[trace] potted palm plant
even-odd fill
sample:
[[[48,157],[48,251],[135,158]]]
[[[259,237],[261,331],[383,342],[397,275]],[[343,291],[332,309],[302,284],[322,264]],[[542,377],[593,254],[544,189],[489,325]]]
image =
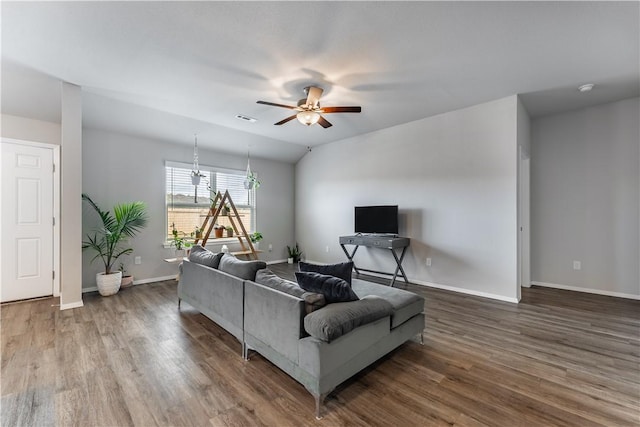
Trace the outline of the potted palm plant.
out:
[[[114,269],[114,264],[120,256],[132,253],[133,248],[122,248],[129,237],[134,237],[140,230],[146,226],[147,219],[146,205],[140,201],[115,205],[112,212],[102,210],[87,194],[82,194],[82,199],[88,203],[100,217],[101,223],[100,227],[86,236],[87,240],[83,241],[82,249],[92,249],[97,253],[91,261],[100,258],[104,266],[104,271],[97,274],[96,280],[100,295],[107,296],[117,293],[121,286],[122,272]]]

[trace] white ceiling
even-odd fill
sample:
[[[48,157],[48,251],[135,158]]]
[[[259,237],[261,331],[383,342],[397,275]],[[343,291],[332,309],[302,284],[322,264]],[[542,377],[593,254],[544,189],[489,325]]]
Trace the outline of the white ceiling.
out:
[[[83,125],[192,145],[194,132],[199,134],[200,145],[234,153],[245,153],[249,145],[253,155],[293,162],[303,155],[307,148],[519,93],[531,115],[538,116],[635,96],[640,94],[640,4],[636,2],[54,2],[2,2],[2,112],[54,121],[60,118],[59,80],[83,86]],[[325,117],[335,125],[327,130],[319,126],[305,127],[294,121],[278,127],[272,124],[290,115],[289,110],[256,104],[257,99],[291,105],[304,96],[302,88],[311,84],[325,88],[321,105],[362,105],[362,114],[330,114]],[[593,92],[583,95],[575,89],[582,83],[596,83]],[[236,113],[258,118],[257,124],[236,120]]]

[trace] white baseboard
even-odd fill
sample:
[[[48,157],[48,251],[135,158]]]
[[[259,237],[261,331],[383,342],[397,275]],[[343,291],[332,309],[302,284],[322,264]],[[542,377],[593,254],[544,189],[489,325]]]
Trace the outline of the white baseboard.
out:
[[[177,276],[175,275],[171,275],[167,276],[164,276],[152,278],[136,280],[133,281],[133,285],[137,285],[156,282],[168,280],[175,280]]]
[[[566,290],[587,293],[616,297],[636,300],[640,300],[640,295],[629,294],[625,293],[603,290],[588,288],[578,287],[566,285],[551,283],[532,281],[531,284],[537,286]]]
[[[429,282],[409,277],[409,282],[423,286],[444,290],[491,299],[512,303],[517,303],[520,301],[516,298],[508,297],[469,289]],[[379,274],[367,272],[363,272],[363,274],[378,277],[385,279],[391,280],[391,277]],[[404,283],[404,279],[400,276],[398,276],[395,282]]]
[[[60,304],[60,310],[65,310],[70,309],[83,307],[83,301],[81,300],[79,301],[78,301],[66,304]]]
[[[459,293],[481,297],[512,303],[517,303],[519,302],[517,298],[502,296],[503,295],[494,294],[463,288],[429,282],[419,280],[411,278],[408,278],[410,282],[420,285]]]
[[[176,279],[176,275],[171,275],[169,276],[163,276],[159,277],[151,278],[136,280],[133,281],[133,285],[137,285],[156,282],[168,280],[174,280]],[[90,287],[86,287],[82,288],[82,293],[94,292],[98,291],[98,290],[97,286],[94,286]]]

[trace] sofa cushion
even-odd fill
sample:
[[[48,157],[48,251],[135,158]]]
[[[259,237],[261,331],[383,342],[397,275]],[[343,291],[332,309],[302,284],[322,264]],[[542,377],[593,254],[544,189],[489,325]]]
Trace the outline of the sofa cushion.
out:
[[[330,342],[362,325],[370,323],[377,320],[391,315],[393,308],[389,302],[381,298],[373,296],[369,296],[360,300],[340,303],[330,304],[323,308],[307,315],[304,319],[304,326],[306,331],[312,336],[323,341]]]
[[[313,272],[336,277],[346,281],[350,286],[352,281],[352,271],[354,263],[350,261],[343,263],[324,265],[312,264],[301,261],[299,264],[300,271],[305,272]]]
[[[266,262],[257,260],[253,261],[246,261],[237,259],[236,257],[228,253],[225,253],[220,260],[219,270],[242,279],[247,280],[255,281],[256,273],[258,270],[266,268]]]
[[[200,245],[194,245],[191,250],[188,258],[190,262],[205,265],[214,269],[218,269],[220,261],[224,253],[214,253],[208,250]]]
[[[296,283],[282,278],[278,276],[270,270],[265,268],[257,271],[255,278],[255,282],[262,285],[272,288],[296,297],[301,298],[305,291]]]
[[[411,292],[400,289],[365,281],[358,279],[354,279],[352,286],[353,291],[361,298],[371,295],[378,296],[388,301],[392,306],[394,310],[392,317],[392,329],[402,324],[414,316],[424,311],[424,298]]]
[[[339,302],[355,301],[359,299],[357,295],[352,291],[348,283],[342,279],[332,276],[311,272],[296,272],[295,274],[297,281],[301,288],[310,292],[320,293],[324,295],[327,303],[328,304]]]
[[[260,269],[256,274],[255,282],[262,285],[288,294],[304,300],[305,302],[305,310],[307,314],[323,307],[326,305],[326,300],[323,294],[305,291],[296,283],[282,278],[278,276],[269,269]]]

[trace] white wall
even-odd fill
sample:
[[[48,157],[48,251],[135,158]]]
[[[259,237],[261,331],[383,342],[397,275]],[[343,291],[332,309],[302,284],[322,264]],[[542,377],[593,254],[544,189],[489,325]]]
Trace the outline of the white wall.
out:
[[[640,164],[639,97],[617,102],[536,119],[532,123],[532,280],[536,283],[619,296],[640,297],[639,251],[640,229]],[[582,262],[582,269],[577,271],[573,269],[573,260]]]
[[[412,281],[515,302],[518,296],[517,275],[517,97],[507,98],[413,122],[315,148],[296,165],[296,236],[308,260],[319,262],[340,262],[346,259],[338,244],[338,236],[353,233],[354,205],[398,204],[400,211],[400,234],[411,238],[411,245],[404,263],[406,273]],[[362,267],[387,271],[396,267],[390,253],[381,250],[360,248],[355,260]],[[425,266],[426,257],[432,257],[432,267]]]
[[[59,145],[61,144],[61,124],[10,115],[2,114],[0,127],[2,136],[8,138]]]
[[[178,265],[165,263],[162,259],[173,257],[173,248],[163,248],[165,229],[165,160],[189,163],[193,162],[193,146],[175,144],[85,128],[83,136],[83,191],[91,196],[103,209],[112,208],[114,204],[139,200],[146,202],[150,215],[149,225],[130,243],[135,252],[128,260],[127,270],[137,281],[176,276]],[[264,251],[259,257],[265,261],[286,260],[286,246],[294,241],[294,168],[291,164],[251,157],[252,170],[258,173],[262,185],[257,191],[257,229],[265,236],[259,247]],[[247,157],[218,153],[199,147],[200,164],[243,170],[246,168]],[[91,254],[87,251],[84,256],[83,288],[95,287],[95,274],[102,269],[97,261],[90,265]],[[85,235],[95,223],[95,213],[85,206],[83,218]],[[133,265],[133,256],[142,256],[142,265]],[[268,252],[268,246],[271,242],[274,251]],[[214,245],[211,250],[219,250]]]

